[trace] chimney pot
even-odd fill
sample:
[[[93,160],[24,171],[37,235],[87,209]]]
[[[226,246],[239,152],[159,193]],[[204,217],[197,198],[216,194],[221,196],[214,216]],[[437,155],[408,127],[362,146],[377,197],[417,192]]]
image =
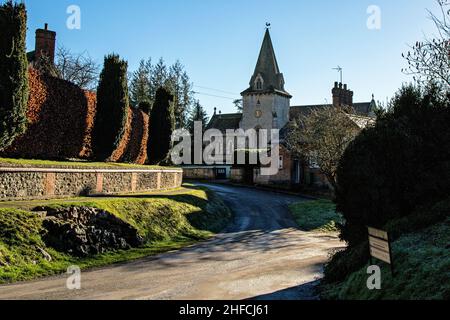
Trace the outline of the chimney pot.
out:
[[[344,90],[347,90],[347,84],[344,84]]]
[[[342,83],[339,83],[339,89],[342,89]]]
[[[45,30],[48,30],[48,23],[45,23]]]

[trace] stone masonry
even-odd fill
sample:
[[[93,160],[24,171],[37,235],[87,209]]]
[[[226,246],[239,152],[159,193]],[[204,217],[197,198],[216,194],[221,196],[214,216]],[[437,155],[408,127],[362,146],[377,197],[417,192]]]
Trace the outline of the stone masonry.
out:
[[[141,170],[74,169],[38,168],[16,168],[0,168],[0,200],[32,199],[55,198],[85,195],[91,195],[112,194],[134,192],[142,192],[177,188],[181,186],[183,178],[183,173],[181,169]]]

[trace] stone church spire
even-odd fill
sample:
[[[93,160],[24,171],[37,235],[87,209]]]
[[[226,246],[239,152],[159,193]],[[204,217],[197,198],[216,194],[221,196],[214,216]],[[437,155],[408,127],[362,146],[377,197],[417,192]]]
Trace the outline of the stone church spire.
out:
[[[273,46],[269,30],[267,27],[264,38],[254,73],[250,81],[250,88],[243,93],[258,92],[275,92],[286,95],[290,95],[284,90],[284,79],[283,75],[280,71]]]
[[[250,87],[241,94],[243,98],[243,111],[241,124],[241,128],[245,130],[252,129],[264,129],[268,130],[275,129],[281,129],[288,123],[290,111],[290,100],[292,97],[284,88],[284,75],[280,72],[269,30],[267,27],[254,73],[250,81]]]

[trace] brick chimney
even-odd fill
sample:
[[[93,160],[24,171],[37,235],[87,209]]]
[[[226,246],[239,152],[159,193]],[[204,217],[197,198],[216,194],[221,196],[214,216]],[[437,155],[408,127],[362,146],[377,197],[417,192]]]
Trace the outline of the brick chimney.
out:
[[[56,36],[56,32],[48,30],[48,25],[46,22],[44,29],[37,29],[36,32],[35,55],[35,60],[37,61],[43,56],[48,56],[50,63],[54,63],[55,56]]]
[[[335,82],[334,87],[332,90],[333,100],[333,106],[337,107],[340,106],[353,106],[353,91],[349,90],[346,83],[344,85],[341,83]]]

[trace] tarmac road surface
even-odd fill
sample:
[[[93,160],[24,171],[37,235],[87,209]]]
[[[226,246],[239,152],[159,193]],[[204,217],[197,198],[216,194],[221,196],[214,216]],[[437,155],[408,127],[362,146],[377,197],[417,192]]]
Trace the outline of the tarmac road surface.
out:
[[[67,275],[46,278],[36,281],[0,286],[0,299],[94,299],[106,300],[113,299],[154,299],[158,300],[173,299],[181,300],[226,299],[316,299],[314,288],[322,274],[323,265],[327,260],[331,249],[343,247],[343,243],[331,235],[299,231],[286,206],[292,202],[309,201],[300,197],[247,188],[224,185],[205,184],[219,194],[235,214],[234,222],[222,233],[213,239],[178,251],[170,252],[128,263],[81,272],[81,290],[67,290],[66,285]]]

